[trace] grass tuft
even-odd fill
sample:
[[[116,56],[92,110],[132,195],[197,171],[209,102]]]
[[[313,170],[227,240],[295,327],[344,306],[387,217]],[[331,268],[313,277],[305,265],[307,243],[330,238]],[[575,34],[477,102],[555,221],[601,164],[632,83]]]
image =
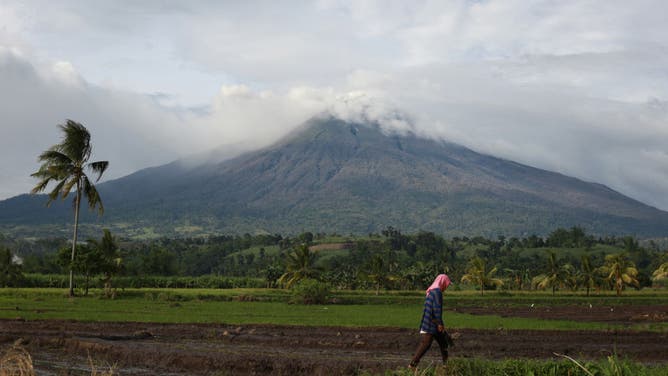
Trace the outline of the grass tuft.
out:
[[[0,359],[0,376],[34,376],[35,373],[31,356],[26,350],[20,347],[11,347]]]

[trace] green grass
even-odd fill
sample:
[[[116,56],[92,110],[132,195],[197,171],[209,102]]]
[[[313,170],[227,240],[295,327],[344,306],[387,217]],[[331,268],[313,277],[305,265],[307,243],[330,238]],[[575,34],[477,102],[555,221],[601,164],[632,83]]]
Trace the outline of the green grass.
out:
[[[594,361],[578,361],[579,365],[569,360],[564,359],[556,360],[540,360],[520,359],[492,360],[472,358],[450,358],[446,367],[432,364],[425,364],[416,372],[404,368],[385,373],[385,375],[402,376],[467,376],[471,375],[482,376],[536,376],[540,375],[551,376],[587,376],[591,375],[630,376],[664,376],[668,374],[668,365],[663,364],[655,365],[648,365],[625,359],[620,359],[614,356],[609,357]]]
[[[44,319],[70,319],[84,321],[121,321],[183,323],[274,324],[318,326],[343,326],[416,328],[422,312],[422,297],[413,292],[398,292],[377,297],[367,294],[366,298],[379,300],[370,304],[291,305],[284,302],[288,296],[287,290],[260,289],[128,289],[117,299],[109,300],[100,298],[98,290],[92,290],[91,296],[70,299],[65,296],[66,291],[59,289],[0,289],[0,318],[21,318],[29,320]],[[472,315],[446,311],[444,318],[449,328],[498,329],[534,329],[589,330],[622,329],[622,325],[612,325],[601,323],[502,317],[490,315]],[[650,327],[643,325],[633,325],[630,329],[668,330],[668,326],[664,323]],[[245,301],[250,297],[256,301]],[[448,296],[449,301],[457,298]]]

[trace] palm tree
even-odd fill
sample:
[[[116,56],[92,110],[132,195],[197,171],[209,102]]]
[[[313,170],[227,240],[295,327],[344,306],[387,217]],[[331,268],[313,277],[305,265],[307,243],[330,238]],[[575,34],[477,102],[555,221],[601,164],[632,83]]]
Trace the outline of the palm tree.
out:
[[[595,287],[597,284],[597,269],[592,266],[591,261],[591,257],[588,255],[583,255],[581,258],[582,263],[581,266],[581,275],[582,281],[586,289],[586,295],[589,296],[590,294],[590,289]]]
[[[390,250],[386,257],[378,253],[372,256],[371,258],[365,266],[366,272],[360,273],[365,276],[376,286],[376,295],[379,295],[380,289],[386,287],[401,278],[394,274],[397,264],[392,255],[395,252]]]
[[[555,251],[549,251],[548,264],[547,272],[533,278],[533,284],[538,288],[544,289],[551,286],[553,295],[555,294],[556,288],[564,283],[566,279],[567,271],[565,270],[569,267],[559,265]]]
[[[606,279],[611,283],[613,283],[618,296],[620,296],[624,285],[634,285],[638,287],[639,283],[637,279],[638,271],[633,262],[629,260],[626,253],[623,252],[618,254],[611,254],[606,256],[604,265],[601,267],[601,271],[607,276]]]
[[[481,290],[481,295],[484,295],[485,286],[490,285],[500,286],[503,285],[503,280],[494,277],[497,271],[497,267],[494,267],[488,271],[486,260],[480,257],[473,257],[469,262],[469,266],[466,271],[467,273],[462,276],[461,281],[464,282],[470,282],[480,286]]]
[[[513,287],[518,290],[523,290],[525,282],[530,280],[529,272],[530,272],[528,268],[517,269],[507,268],[502,269],[506,274],[510,283],[511,290]]]
[[[569,288],[574,292],[577,291],[580,285],[580,281],[582,278],[580,270],[576,269],[572,264],[568,263],[563,265],[562,269],[564,277],[563,281],[565,285]]]
[[[89,170],[97,175],[96,183],[108,167],[108,161],[88,162],[92,152],[89,132],[83,125],[68,119],[65,124],[58,127],[65,133],[62,141],[39,155],[39,161],[43,163],[38,171],[30,175],[41,180],[32,190],[33,194],[44,191],[52,180],[58,183],[49,194],[48,205],[60,196],[65,199],[74,187],[76,193],[74,199],[74,226],[71,257],[72,264],[74,262],[77,239],[80,203],[82,196],[86,196],[90,209],[98,208],[98,213],[102,214],[104,210],[101,199],[94,185],[84,171]],[[73,284],[73,267],[70,265],[69,295],[74,297]]]
[[[666,262],[662,264],[653,272],[652,277],[653,281],[657,281],[668,278],[668,262]]]
[[[95,271],[104,275],[104,293],[106,297],[114,297],[116,293],[112,291],[111,279],[121,270],[122,260],[116,239],[108,229],[103,229],[103,236],[99,241],[95,239],[91,239],[88,241],[90,245],[96,252],[99,261]]]
[[[316,257],[315,253],[311,252],[307,244],[303,244],[295,248],[293,252],[292,252],[287,255],[286,266],[286,272],[279,278],[277,282],[285,287],[290,288],[294,283],[307,278],[317,279],[321,270],[314,265]]]

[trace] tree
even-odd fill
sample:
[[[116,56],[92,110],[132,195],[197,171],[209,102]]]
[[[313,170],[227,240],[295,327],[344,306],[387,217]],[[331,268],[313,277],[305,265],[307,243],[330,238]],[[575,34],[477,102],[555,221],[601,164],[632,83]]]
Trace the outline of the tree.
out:
[[[16,263],[14,257],[9,249],[5,247],[0,246],[0,287],[14,287],[18,286],[22,278],[21,265]]]
[[[99,240],[91,239],[88,241],[91,247],[95,250],[98,257],[98,265],[95,266],[94,270],[99,273],[102,273],[104,277],[104,292],[106,297],[113,297],[112,287],[111,282],[113,277],[121,270],[122,260],[117,242],[108,229],[103,229],[103,237]]]
[[[100,262],[100,256],[94,248],[88,243],[84,244],[77,244],[76,254],[74,260],[71,259],[71,250],[67,247],[61,248],[58,256],[59,260],[59,264],[65,268],[75,271],[84,276],[84,284],[83,288],[84,292],[84,296],[88,296],[90,277],[97,273],[96,269]]]
[[[99,193],[84,171],[88,170],[97,175],[96,183],[108,167],[108,161],[88,162],[92,152],[92,147],[88,130],[83,125],[68,119],[65,124],[58,127],[65,133],[62,141],[41,154],[38,159],[42,164],[37,172],[30,175],[41,180],[33,189],[31,193],[35,194],[45,190],[51,181],[58,182],[49,195],[48,205],[60,196],[65,199],[74,187],[75,191],[74,204],[74,226],[71,253],[71,260],[73,265],[76,250],[79,216],[79,212],[82,196],[86,197],[91,210],[97,208],[99,214],[103,214],[104,208]],[[73,282],[73,269],[71,264],[69,282],[69,295],[74,297]]]
[[[509,288],[514,288],[518,290],[523,290],[525,283],[530,284],[530,272],[529,268],[524,267],[524,268],[515,269],[509,268],[504,268],[503,271],[507,275],[510,282]]]
[[[367,272],[361,273],[364,275],[373,283],[376,288],[376,295],[379,295],[380,288],[385,288],[398,279],[394,272],[397,267],[396,254],[393,250],[389,250],[386,255],[379,253],[374,254],[365,265]]]
[[[441,274],[441,269],[436,262],[418,262],[402,271],[401,276],[402,281],[404,284],[402,288],[406,290],[415,289],[421,289],[425,286],[429,286],[433,280],[435,275]]]
[[[582,263],[580,272],[581,280],[586,289],[586,294],[588,297],[590,293],[590,289],[596,287],[597,283],[597,269],[592,266],[591,261],[591,257],[588,255],[583,255],[581,259]]]
[[[653,272],[652,276],[652,280],[655,281],[663,280],[668,278],[668,262],[666,262],[662,264]]]
[[[551,286],[553,295],[556,293],[556,288],[564,284],[567,274],[567,268],[570,267],[560,265],[556,257],[556,253],[553,251],[549,251],[547,272],[533,278],[533,284],[538,288],[545,289]]]
[[[282,276],[284,269],[282,266],[273,264],[266,267],[263,272],[267,283],[267,288],[272,288],[276,287],[278,279]]]
[[[606,280],[613,284],[618,296],[620,296],[625,285],[634,285],[638,287],[639,283],[637,279],[638,271],[633,262],[629,260],[626,253],[624,252],[617,254],[611,254],[606,256],[604,265],[601,268],[602,273],[606,276]]]
[[[141,273],[149,275],[160,275],[165,276],[177,274],[177,262],[176,255],[168,250],[156,244],[152,244],[147,254],[142,255],[140,269]]]
[[[288,253],[286,261],[286,272],[279,278],[278,283],[288,288],[297,282],[303,279],[308,278],[317,280],[321,272],[319,268],[315,267],[316,253],[311,252],[307,244],[302,244],[296,247],[292,252]]]
[[[503,285],[503,280],[494,277],[497,271],[497,267],[494,267],[488,271],[486,260],[480,257],[474,257],[470,260],[466,273],[462,276],[461,281],[473,283],[480,286],[481,295],[484,295],[485,286],[499,286]]]
[[[574,292],[578,290],[582,278],[580,270],[576,269],[572,264],[568,263],[563,265],[562,269],[564,274],[564,284]]]

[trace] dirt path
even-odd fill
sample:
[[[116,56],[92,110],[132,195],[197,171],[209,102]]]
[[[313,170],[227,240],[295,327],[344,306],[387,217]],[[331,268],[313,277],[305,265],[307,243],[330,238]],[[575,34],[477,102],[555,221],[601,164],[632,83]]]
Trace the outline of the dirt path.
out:
[[[573,320],[592,322],[603,322],[613,324],[624,324],[629,325],[641,323],[647,323],[668,322],[668,305],[614,305],[554,306],[534,306],[528,305],[524,307],[458,307],[449,309],[455,312],[473,314],[497,315],[504,317],[518,317],[544,319]]]
[[[417,345],[418,335],[415,330],[392,328],[348,328],[253,325],[238,326],[211,324],[85,323],[66,321],[26,321],[0,320],[0,346],[4,349],[17,342],[30,351],[41,375],[58,374],[59,370],[86,366],[88,354],[99,363],[115,364],[123,375],[215,375],[258,374],[286,375],[301,374],[317,375],[352,374],[359,370],[377,372],[405,366]],[[552,359],[554,351],[583,359],[596,358],[609,355],[616,349],[618,355],[644,362],[664,362],[668,360],[668,333],[617,331],[541,331],[519,330],[460,330],[461,336],[450,353],[455,357],[481,357],[495,359],[520,357],[542,359]],[[424,358],[425,363],[438,362],[436,351],[432,351]]]

